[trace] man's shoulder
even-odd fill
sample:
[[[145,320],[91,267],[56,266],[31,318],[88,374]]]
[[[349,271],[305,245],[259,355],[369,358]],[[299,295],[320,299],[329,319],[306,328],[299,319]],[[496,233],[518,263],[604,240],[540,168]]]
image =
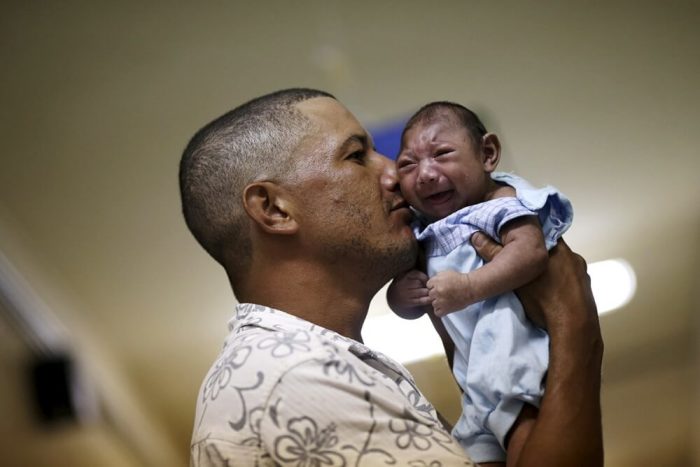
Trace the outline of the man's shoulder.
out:
[[[333,336],[328,336],[302,328],[282,329],[275,329],[256,327],[250,327],[236,331],[228,338],[224,347],[211,367],[203,386],[206,396],[206,388],[216,386],[215,381],[219,381],[218,385],[228,387],[228,377],[235,375],[237,381],[263,379],[269,381],[277,380],[284,374],[307,362],[326,362],[349,357],[347,343],[333,340]]]
[[[255,406],[264,405],[275,386],[288,373],[307,372],[309,367],[322,369],[353,358],[348,349],[348,343],[337,339],[333,333],[325,334],[301,328],[275,329],[251,326],[246,328],[235,330],[228,338],[224,347],[210,368],[201,386],[198,403],[198,411],[216,406],[218,411],[239,411],[243,408],[234,402],[241,400],[250,401]]]
[[[300,326],[296,327],[283,328],[251,326],[241,329],[229,336],[218,360],[228,359],[234,354],[257,360],[262,360],[273,367],[280,365],[284,368],[288,368],[296,363],[300,363],[310,359],[321,359],[330,358],[347,352],[347,348],[351,345],[348,340],[332,332],[317,328]]]
[[[336,342],[332,334],[327,335],[302,328],[278,329],[251,326],[233,330],[224,347],[210,368],[201,386],[197,403],[195,425],[192,441],[193,457],[195,450],[207,449],[207,456],[220,449],[255,450],[254,446],[258,445],[258,426],[262,414],[266,412],[281,381],[287,380],[293,375],[300,375],[296,380],[323,378],[325,368],[333,367],[352,358],[344,341]]]
[[[397,460],[421,458],[426,453],[407,449],[399,439],[419,424],[426,443],[438,440],[441,454],[463,461],[463,454],[437,421],[433,408],[416,387],[410,375],[398,364],[357,342],[315,327],[275,329],[258,326],[245,326],[236,329],[205,380],[200,394],[191,449],[193,465],[208,465],[209,460],[247,459],[251,465],[275,465],[272,459],[304,457],[307,448],[322,449],[330,458],[346,459],[348,465],[360,463],[363,446],[373,443],[372,451],[381,450]]]

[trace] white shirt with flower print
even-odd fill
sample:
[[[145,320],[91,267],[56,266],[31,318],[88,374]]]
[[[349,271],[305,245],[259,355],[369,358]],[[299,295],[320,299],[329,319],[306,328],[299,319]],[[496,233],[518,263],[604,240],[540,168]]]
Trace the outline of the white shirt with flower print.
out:
[[[417,467],[472,465],[461,448],[438,421],[435,410],[420,392],[406,369],[396,362],[358,342],[278,310],[254,304],[238,304],[222,351],[206,376],[199,395],[191,447],[191,466],[358,466],[403,465]]]

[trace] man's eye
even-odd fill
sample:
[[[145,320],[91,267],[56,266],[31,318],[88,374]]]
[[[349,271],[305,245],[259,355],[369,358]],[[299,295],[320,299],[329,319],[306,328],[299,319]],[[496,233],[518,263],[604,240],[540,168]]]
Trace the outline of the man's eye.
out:
[[[446,155],[452,152],[452,149],[441,149],[437,151],[436,150],[435,157]]]
[[[358,161],[356,162],[364,163],[365,161],[366,154],[364,150],[360,150],[362,151],[357,151],[353,153],[348,156],[348,159]]]

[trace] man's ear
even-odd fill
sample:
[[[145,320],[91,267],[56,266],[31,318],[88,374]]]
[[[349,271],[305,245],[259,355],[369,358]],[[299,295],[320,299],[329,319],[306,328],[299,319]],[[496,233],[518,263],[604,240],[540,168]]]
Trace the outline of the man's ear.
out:
[[[481,150],[484,169],[487,173],[493,172],[496,168],[500,160],[501,150],[501,145],[499,139],[495,133],[487,133],[482,138]]]
[[[243,193],[243,205],[249,217],[264,231],[271,234],[276,234],[289,235],[298,232],[298,224],[292,213],[292,205],[286,191],[278,185],[272,182],[265,181],[263,182],[255,182],[246,186]]]

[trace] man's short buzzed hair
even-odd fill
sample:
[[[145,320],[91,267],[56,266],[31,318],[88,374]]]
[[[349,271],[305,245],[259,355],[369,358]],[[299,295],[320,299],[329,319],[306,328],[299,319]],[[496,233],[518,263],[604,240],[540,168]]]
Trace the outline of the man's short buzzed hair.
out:
[[[245,273],[250,259],[250,240],[242,202],[242,194],[246,185],[257,180],[285,180],[288,174],[293,173],[294,161],[291,156],[308,131],[311,122],[294,106],[299,102],[318,97],[335,97],[330,94],[316,89],[294,88],[279,91],[259,97],[241,105],[206,125],[193,136],[183,153],[180,163],[179,179],[183,212],[187,225],[197,240],[212,257],[226,268],[230,276],[239,276]],[[235,255],[236,265],[227,264],[227,258]]]
[[[442,117],[448,112],[457,119],[455,121],[466,129],[475,148],[480,149],[482,138],[487,132],[486,128],[475,112],[460,104],[448,101],[434,101],[423,106],[409,118],[403,130],[401,137],[401,141],[403,145],[405,133],[418,124],[429,124]]]

